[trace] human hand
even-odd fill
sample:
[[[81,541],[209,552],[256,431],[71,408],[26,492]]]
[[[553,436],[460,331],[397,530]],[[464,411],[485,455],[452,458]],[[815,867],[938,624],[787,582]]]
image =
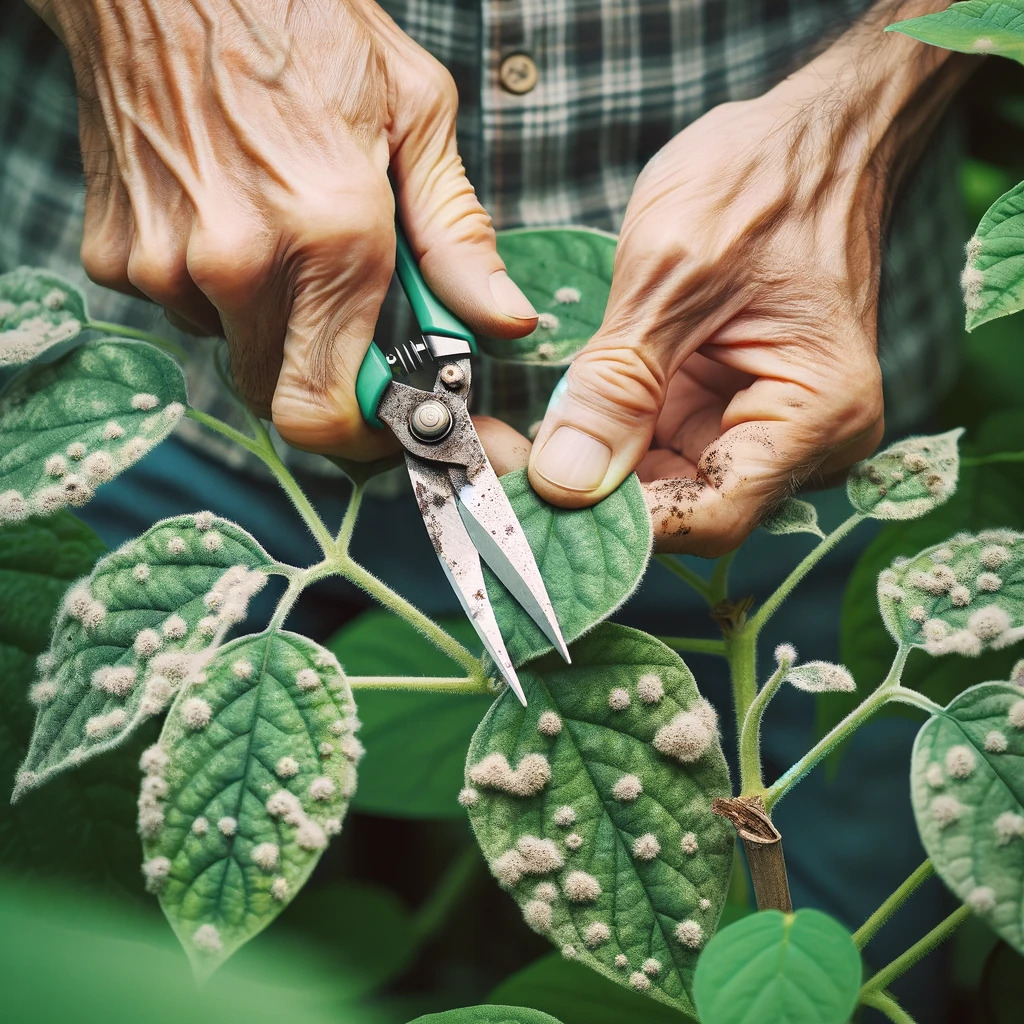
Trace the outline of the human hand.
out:
[[[144,0],[128,5],[109,0],[32,0],[68,47],[80,95],[80,130],[87,189],[82,261],[91,278],[108,287],[149,298],[203,333],[225,333],[236,384],[256,411],[271,418],[284,438],[299,447],[357,458],[377,457],[395,442],[365,427],[354,397],[354,383],[394,267],[394,202],[387,175],[393,174],[400,215],[425,278],[438,297],[474,330],[501,338],[527,334],[536,323],[532,306],[504,272],[489,219],[468,181],[455,144],[456,89],[448,71],[404,34],[371,0],[343,0],[330,4],[280,4],[263,0]]]
[[[650,162],[637,181],[620,234],[607,310],[601,328],[570,367],[565,397],[545,418],[533,447],[529,478],[542,497],[569,508],[590,505],[614,489],[634,467],[645,482],[659,549],[714,556],[736,547],[776,503],[805,481],[830,482],[874,449],[883,434],[881,378],[875,347],[880,241],[890,196],[911,151],[952,90],[932,86],[933,97],[918,98],[938,64],[930,57],[917,69],[903,44],[878,32],[869,45],[891,51],[878,65],[851,64],[849,51],[827,54],[760,98],[717,107],[672,139]]]

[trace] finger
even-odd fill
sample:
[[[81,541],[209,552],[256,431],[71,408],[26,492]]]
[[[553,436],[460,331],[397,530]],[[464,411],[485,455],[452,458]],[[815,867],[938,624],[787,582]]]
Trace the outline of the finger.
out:
[[[787,401],[793,385],[778,381],[759,380],[731,403],[723,420],[724,433],[704,450],[698,462],[697,478],[654,481],[645,489],[660,549],[714,557],[736,548],[778,502],[793,492],[801,483],[827,467],[830,472],[844,460],[851,462],[877,445],[882,431],[881,391],[876,368],[873,382],[864,378],[846,395],[806,395],[799,410]],[[772,411],[755,419],[741,415],[748,410]],[[785,410],[787,418],[778,418],[778,410]]]
[[[400,217],[423,276],[438,298],[476,333],[502,338],[517,338],[532,332],[538,315],[529,300],[509,276],[497,249],[492,221],[479,202],[457,150],[455,136],[456,88],[449,72],[425,53],[402,78],[417,82],[420,94],[414,102],[404,102],[400,94],[396,107],[397,118],[392,130],[391,165]]]
[[[473,422],[482,445],[496,474],[500,476],[527,467],[531,445],[528,439],[506,423],[492,417],[474,416]]]

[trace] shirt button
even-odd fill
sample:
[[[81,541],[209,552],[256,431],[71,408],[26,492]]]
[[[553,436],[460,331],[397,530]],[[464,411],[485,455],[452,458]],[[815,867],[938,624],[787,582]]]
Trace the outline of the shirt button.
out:
[[[536,86],[539,76],[537,66],[533,59],[524,53],[512,53],[504,58],[499,68],[499,80],[502,87],[509,92],[515,94],[524,94],[530,91]]]

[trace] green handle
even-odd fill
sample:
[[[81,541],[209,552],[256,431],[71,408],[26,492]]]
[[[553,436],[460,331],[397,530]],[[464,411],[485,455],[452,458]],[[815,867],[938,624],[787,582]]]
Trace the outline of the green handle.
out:
[[[476,346],[473,333],[452,314],[433,294],[423,279],[402,228],[398,224],[397,231],[396,269],[400,281],[412,308],[422,334],[443,336],[461,339],[467,342],[475,354]]]
[[[358,405],[365,421],[374,428],[382,429],[384,425],[377,415],[377,410],[384,392],[392,380],[392,371],[381,349],[372,341],[358,372],[355,389]]]

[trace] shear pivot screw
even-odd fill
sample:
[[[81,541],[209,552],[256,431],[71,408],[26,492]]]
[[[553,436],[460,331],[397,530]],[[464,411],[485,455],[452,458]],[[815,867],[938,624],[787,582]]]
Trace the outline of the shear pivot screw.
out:
[[[441,381],[447,389],[454,390],[460,387],[465,382],[465,373],[461,367],[454,363],[450,363],[445,365],[441,368],[439,376]]]
[[[437,442],[447,435],[452,425],[452,418],[447,406],[435,400],[422,401],[410,414],[409,423],[410,432],[419,440],[425,442]]]

